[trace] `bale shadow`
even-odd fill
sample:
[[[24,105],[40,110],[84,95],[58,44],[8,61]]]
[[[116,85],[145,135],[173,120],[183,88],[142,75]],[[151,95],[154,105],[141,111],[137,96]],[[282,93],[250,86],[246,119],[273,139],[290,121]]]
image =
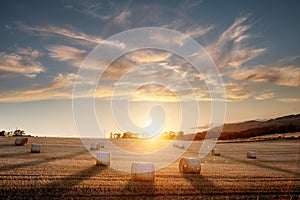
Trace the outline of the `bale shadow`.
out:
[[[28,152],[23,152],[21,153],[12,153],[0,154],[0,158],[6,158],[17,157],[21,157],[26,155],[30,155],[32,153]]]
[[[17,146],[13,143],[5,143],[0,145],[0,149],[10,147],[15,147]],[[26,146],[28,145],[25,145],[22,147]]]
[[[76,152],[72,154],[67,155],[59,157],[55,157],[45,158],[41,160],[37,160],[29,162],[16,164],[6,165],[5,165],[1,167],[1,171],[7,171],[16,169],[21,168],[32,166],[35,166],[41,164],[52,162],[57,160],[68,159],[76,157],[87,152],[85,149],[84,151]],[[27,153],[28,152],[24,153],[26,155]],[[32,153],[28,153],[28,155],[30,154]]]
[[[193,186],[194,190],[194,192],[198,194],[199,195],[205,195],[218,196],[224,193],[224,190],[221,188],[217,186],[210,180],[206,177],[200,174],[183,174],[182,172],[181,176],[189,183]]]
[[[95,191],[85,188],[73,188],[81,182],[90,178],[96,175],[108,167],[94,165],[87,168],[75,174],[69,175],[54,181],[48,184],[33,188],[15,188],[7,190],[0,189],[0,197],[5,197],[12,196],[17,199],[72,199],[74,198],[79,199],[88,197],[98,195],[99,199],[101,196],[96,189]]]
[[[99,166],[93,165],[75,174],[69,175],[54,181],[44,186],[44,187],[49,188],[58,187],[56,186],[67,188],[71,188],[77,185],[84,180],[88,179],[96,175],[102,171],[108,168],[109,167],[103,166]]]
[[[297,176],[300,176],[300,172],[290,170],[281,168],[274,166],[267,165],[260,162],[258,161],[260,160],[243,160],[239,159],[224,155],[220,155],[223,157],[231,160],[237,162],[243,163],[248,165],[252,165],[258,167],[275,171],[282,172]],[[297,163],[299,163],[299,159],[298,161],[294,161]],[[256,161],[258,162],[255,162]]]
[[[146,199],[150,199],[150,200],[155,198],[155,182],[137,182],[130,180],[129,180],[125,186],[123,191],[122,192],[122,197],[129,197],[133,199],[135,198],[142,199],[140,198]]]

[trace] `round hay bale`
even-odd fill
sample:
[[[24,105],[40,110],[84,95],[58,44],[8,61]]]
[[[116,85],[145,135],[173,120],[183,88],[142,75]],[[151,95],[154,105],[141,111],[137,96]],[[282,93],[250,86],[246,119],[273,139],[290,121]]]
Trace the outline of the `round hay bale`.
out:
[[[104,142],[99,142],[98,144],[98,148],[104,148]]]
[[[98,147],[96,143],[92,144],[91,143],[90,150],[101,150],[99,149],[98,148]]]
[[[28,138],[23,138],[19,137],[15,139],[15,145],[18,146],[23,146],[27,144],[28,142]]]
[[[212,148],[211,155],[214,156],[220,156],[221,154],[219,149],[214,148],[213,150]]]
[[[256,159],[256,152],[250,151],[248,151],[247,154],[247,158],[254,159]]]
[[[110,152],[98,152],[97,154],[96,165],[99,166],[109,166],[110,164]]]
[[[133,181],[148,182],[154,182],[155,180],[155,171],[154,164],[151,162],[133,162],[131,166],[131,178]]]
[[[181,173],[190,174],[199,174],[201,170],[201,167],[200,160],[196,158],[181,158],[180,162],[179,163],[179,170]]]
[[[39,144],[32,144],[31,147],[31,153],[40,153],[41,151],[41,145]]]
[[[184,144],[178,144],[177,147],[181,149],[184,149],[185,148]]]
[[[177,147],[177,144],[175,143],[173,143],[173,147]]]
[[[104,142],[99,142],[101,143],[97,143],[91,144],[90,149],[91,150],[101,150],[101,148],[104,148]]]

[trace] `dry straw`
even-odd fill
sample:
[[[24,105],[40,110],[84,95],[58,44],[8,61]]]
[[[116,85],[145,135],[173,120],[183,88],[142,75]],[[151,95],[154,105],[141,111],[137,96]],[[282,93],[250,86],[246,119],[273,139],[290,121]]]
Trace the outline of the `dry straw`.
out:
[[[247,158],[256,159],[256,152],[250,151],[248,151],[247,154]]]
[[[23,138],[19,137],[15,139],[15,145],[18,146],[23,146],[27,144],[28,142],[28,138]]]
[[[31,153],[40,153],[41,151],[41,145],[39,144],[32,144],[31,147]]]
[[[154,164],[151,162],[133,162],[131,166],[131,178],[133,181],[150,182],[154,182],[155,180],[155,171]]]
[[[190,174],[199,174],[201,170],[201,167],[200,160],[196,158],[182,158],[179,163],[179,170],[181,173]]]
[[[96,165],[99,166],[109,166],[110,164],[110,152],[98,152],[97,154]]]

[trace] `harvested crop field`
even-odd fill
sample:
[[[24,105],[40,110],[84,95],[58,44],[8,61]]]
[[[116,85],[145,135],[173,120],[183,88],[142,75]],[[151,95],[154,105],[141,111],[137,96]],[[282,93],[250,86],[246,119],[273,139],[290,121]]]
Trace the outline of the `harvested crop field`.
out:
[[[155,182],[131,182],[130,173],[117,171],[109,167],[96,166],[95,158],[90,154],[82,144],[80,139],[68,138],[43,138],[31,137],[27,146],[14,146],[14,137],[0,137],[0,199],[7,199],[102,199],[100,198],[117,199],[175,199],[238,198],[265,198],[300,199],[300,139],[288,140],[284,139],[268,141],[236,143],[220,143],[215,146],[221,151],[221,156],[215,156],[207,155],[201,162],[201,175],[195,174],[183,175],[178,172],[178,160],[166,167],[155,172]],[[184,156],[191,157],[197,157],[201,142],[195,142],[186,152]],[[31,143],[37,143],[42,145],[41,153],[37,154],[30,153]],[[246,159],[246,151],[256,151],[258,159]],[[127,147],[131,140],[124,140],[119,143]]]

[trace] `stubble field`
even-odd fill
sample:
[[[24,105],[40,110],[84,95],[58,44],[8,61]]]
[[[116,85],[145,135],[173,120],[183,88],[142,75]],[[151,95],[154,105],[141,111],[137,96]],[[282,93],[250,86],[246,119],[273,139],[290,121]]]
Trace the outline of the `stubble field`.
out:
[[[110,167],[95,166],[95,159],[82,144],[80,139],[68,138],[29,138],[29,144],[25,146],[14,146],[14,137],[0,137],[0,199],[105,199],[194,199],[245,198],[300,199],[300,143],[299,139],[236,143],[222,143],[215,145],[222,153],[220,157],[208,155],[201,161],[201,175],[183,175],[178,172],[178,160],[170,165],[155,172],[155,183],[141,182],[131,182],[130,173],[118,171]],[[183,156],[190,157],[197,157],[201,143],[196,141],[186,152]],[[40,143],[43,148],[40,154],[30,154],[31,143]],[[133,141],[124,139],[117,142],[120,147],[128,148]],[[246,159],[246,153],[249,149],[257,152],[257,159]],[[129,167],[132,159],[127,159],[128,165]]]

